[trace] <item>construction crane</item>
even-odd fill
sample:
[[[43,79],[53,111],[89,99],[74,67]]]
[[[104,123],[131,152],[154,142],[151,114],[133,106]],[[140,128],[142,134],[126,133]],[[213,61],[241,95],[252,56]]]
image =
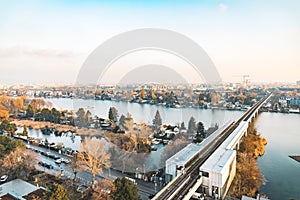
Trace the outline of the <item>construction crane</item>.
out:
[[[248,89],[248,84],[250,79],[248,78],[251,76],[247,75],[243,75],[243,84],[246,89]]]
[[[248,85],[250,80],[250,75],[238,75],[233,77],[242,77],[243,78],[242,83],[243,87],[246,89],[248,89]]]

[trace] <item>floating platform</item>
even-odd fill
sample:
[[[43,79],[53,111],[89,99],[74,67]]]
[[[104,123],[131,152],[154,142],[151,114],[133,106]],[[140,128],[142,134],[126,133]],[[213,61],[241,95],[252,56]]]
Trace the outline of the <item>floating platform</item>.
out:
[[[288,156],[291,158],[299,162],[300,164],[300,156]]]

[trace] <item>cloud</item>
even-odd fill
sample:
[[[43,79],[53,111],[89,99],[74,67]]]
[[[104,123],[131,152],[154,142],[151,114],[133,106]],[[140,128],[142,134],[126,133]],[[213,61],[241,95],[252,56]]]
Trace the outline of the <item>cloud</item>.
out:
[[[23,55],[28,56],[48,57],[66,58],[76,56],[80,54],[78,53],[66,50],[48,49],[37,49],[22,47],[12,47],[10,48],[0,48],[0,57],[4,57],[21,56]]]
[[[221,2],[218,6],[220,11],[224,13],[225,12],[227,12],[228,8],[228,6],[222,3]]]

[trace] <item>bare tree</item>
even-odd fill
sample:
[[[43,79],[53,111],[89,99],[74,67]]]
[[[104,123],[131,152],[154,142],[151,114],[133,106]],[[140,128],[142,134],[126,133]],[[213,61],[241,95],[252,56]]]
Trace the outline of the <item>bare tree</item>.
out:
[[[81,170],[79,161],[78,156],[79,155],[74,155],[71,159],[71,161],[69,165],[70,168],[74,174],[73,182],[74,181],[76,181],[77,175],[77,173]]]
[[[92,188],[94,188],[95,184],[95,177],[97,173],[101,174],[103,173],[102,168],[102,167],[109,168],[110,166],[110,156],[111,155],[106,152],[104,143],[101,140],[97,139],[85,138],[85,139],[81,144],[81,150],[78,155],[78,163],[82,170],[86,170],[91,172],[92,176]]]

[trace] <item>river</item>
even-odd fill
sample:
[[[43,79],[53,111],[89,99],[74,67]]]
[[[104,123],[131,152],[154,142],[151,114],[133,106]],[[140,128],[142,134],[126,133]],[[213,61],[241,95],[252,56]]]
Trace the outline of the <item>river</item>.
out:
[[[258,158],[258,164],[266,180],[266,184],[261,187],[261,191],[269,196],[272,200],[281,199],[300,199],[300,164],[287,156],[292,155],[300,155],[300,115],[294,114],[270,113],[261,113],[257,119],[256,124],[257,129],[260,134],[267,139],[268,143],[265,149],[265,153],[262,157]],[[184,121],[186,126],[191,116],[195,117],[196,121],[202,121],[207,128],[216,123],[221,125],[230,120],[235,120],[244,113],[240,111],[216,110],[191,108],[181,108],[177,109],[160,106],[145,104],[143,105],[135,103],[106,101],[59,99],[45,99],[51,102],[58,109],[72,109],[76,111],[79,107],[89,109],[92,113],[104,118],[108,117],[108,111],[110,106],[116,107],[121,115],[130,112],[136,122],[142,122],[151,123],[156,111],[159,110],[164,124],[173,124]],[[150,154],[147,160],[155,166],[160,162],[160,155],[163,151],[160,146],[157,151]],[[69,144],[72,148],[74,144],[78,148],[80,141],[80,137],[76,136],[72,142],[68,136],[60,141],[68,140],[66,144]],[[146,169],[152,169],[149,165]]]
[[[266,194],[272,199],[295,199],[300,200],[300,163],[288,157],[290,155],[300,155],[300,115],[296,114],[270,113],[261,113],[257,119],[256,124],[257,129],[260,134],[267,139],[268,143],[265,149],[265,153],[262,157],[258,158],[258,164],[266,180],[266,185],[261,187],[261,191]]]

